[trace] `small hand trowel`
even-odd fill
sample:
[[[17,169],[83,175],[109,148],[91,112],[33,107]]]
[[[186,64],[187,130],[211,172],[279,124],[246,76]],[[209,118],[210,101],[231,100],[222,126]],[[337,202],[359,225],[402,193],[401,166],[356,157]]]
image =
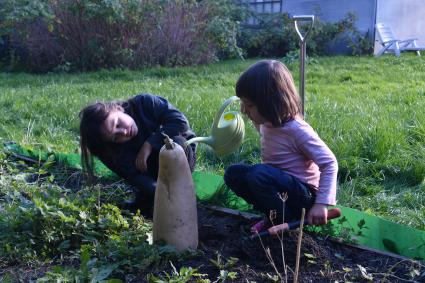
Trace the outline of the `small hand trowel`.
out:
[[[264,237],[268,236],[277,235],[280,233],[300,227],[301,221],[299,220],[291,222],[279,224],[271,227],[266,230],[254,234],[248,237],[243,237],[244,240],[248,239],[250,240],[254,239],[258,237]],[[327,218],[328,220],[340,217],[341,213],[341,212],[339,208],[333,208],[328,211],[328,215]],[[310,224],[306,218],[304,221],[304,225],[308,225]]]

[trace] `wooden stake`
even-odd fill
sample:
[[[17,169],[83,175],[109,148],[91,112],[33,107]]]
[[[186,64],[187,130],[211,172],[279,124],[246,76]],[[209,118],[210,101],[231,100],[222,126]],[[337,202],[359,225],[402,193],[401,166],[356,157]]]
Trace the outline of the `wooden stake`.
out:
[[[298,282],[299,264],[301,248],[302,238],[303,233],[303,229],[305,214],[305,210],[303,207],[302,212],[301,221],[299,229],[299,233],[297,247],[296,264],[294,276],[294,281],[292,282],[296,283]]]

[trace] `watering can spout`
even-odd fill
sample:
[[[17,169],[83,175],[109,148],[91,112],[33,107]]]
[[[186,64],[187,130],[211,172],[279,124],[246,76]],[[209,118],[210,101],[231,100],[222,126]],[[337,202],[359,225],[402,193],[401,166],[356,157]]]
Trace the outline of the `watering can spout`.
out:
[[[210,136],[208,137],[196,137],[189,140],[185,143],[186,146],[193,143],[200,142],[207,144],[211,146],[213,146],[214,142],[214,139]]]
[[[238,97],[232,96],[224,102],[217,113],[212,125],[211,134],[209,137],[196,137],[189,140],[185,143],[186,146],[192,143],[197,142],[202,142],[207,144],[214,150],[217,155],[222,156],[230,153],[234,151],[242,143],[244,136],[245,129],[243,120],[240,114],[236,111],[232,111],[224,112],[226,107],[233,102],[240,99]]]

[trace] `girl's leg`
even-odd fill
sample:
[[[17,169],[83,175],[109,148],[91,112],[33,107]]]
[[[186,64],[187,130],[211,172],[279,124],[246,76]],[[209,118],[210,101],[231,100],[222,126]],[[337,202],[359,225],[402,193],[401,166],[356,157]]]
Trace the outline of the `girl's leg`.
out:
[[[277,168],[264,164],[258,164],[251,167],[249,174],[246,175],[245,190],[249,192],[251,202],[255,208],[266,214],[268,216],[271,210],[276,210],[276,217],[273,221],[276,223],[281,223],[284,215],[285,222],[296,219],[300,219],[302,208],[310,209],[314,202],[314,197],[307,186],[294,177]],[[287,193],[287,199],[284,206],[281,197],[282,193]]]
[[[224,177],[225,184],[238,196],[244,199],[247,203],[253,204],[254,202],[253,196],[250,191],[248,184],[248,177],[252,170],[253,166],[244,164],[235,164],[230,166],[225,170]]]
[[[137,177],[137,186],[133,186],[133,190],[135,197],[135,199],[131,201],[124,201],[122,204],[123,208],[133,211],[140,210],[141,214],[148,218],[152,218],[153,212],[154,197],[156,185],[156,180],[147,174],[139,174]]]
[[[154,198],[157,181],[158,172],[159,164],[159,151],[153,150],[148,158],[147,163],[147,171],[139,174],[137,176],[133,181],[135,186],[133,190],[135,195],[135,199],[134,202],[128,202],[128,209],[133,210],[140,209],[142,215],[152,218],[153,212]]]

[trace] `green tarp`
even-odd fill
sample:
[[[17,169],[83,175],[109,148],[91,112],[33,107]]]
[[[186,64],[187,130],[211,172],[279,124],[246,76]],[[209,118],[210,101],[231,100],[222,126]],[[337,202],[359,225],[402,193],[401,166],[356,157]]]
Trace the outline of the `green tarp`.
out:
[[[355,243],[386,252],[394,253],[403,256],[421,260],[425,259],[425,231],[415,229],[386,220],[348,207],[338,206],[342,212],[342,217],[331,221],[331,230],[321,230],[347,239],[355,239]],[[33,151],[23,148],[16,144],[6,144],[5,149],[13,153],[33,159],[41,161],[49,159],[76,169],[81,168],[80,161],[80,156],[76,154],[50,153]],[[205,172],[195,171],[193,174],[193,179],[195,184],[197,197],[202,200],[210,198],[223,184],[223,180],[221,176],[216,175]],[[115,178],[115,175],[99,162],[96,165],[96,173],[106,177]],[[235,206],[242,210],[246,207],[246,203],[241,199]]]

